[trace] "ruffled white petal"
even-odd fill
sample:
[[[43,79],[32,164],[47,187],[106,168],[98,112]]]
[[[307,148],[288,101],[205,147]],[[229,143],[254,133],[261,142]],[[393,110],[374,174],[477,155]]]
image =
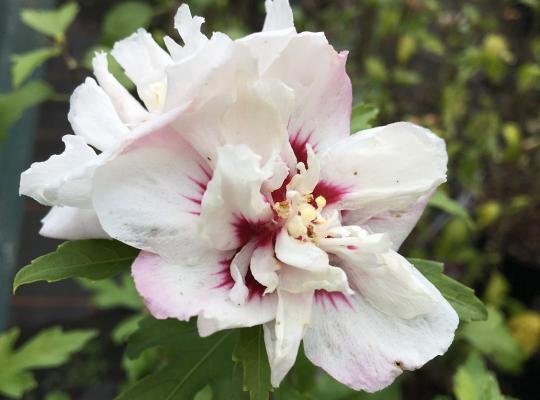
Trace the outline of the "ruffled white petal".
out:
[[[221,147],[218,151],[218,161],[212,178],[209,183],[203,198],[200,219],[200,234],[205,239],[215,248],[223,250],[231,250],[243,245],[242,238],[238,233],[238,227],[244,224],[261,225],[269,221],[272,217],[272,210],[269,204],[260,192],[262,183],[272,175],[272,171],[261,167],[261,157],[256,154],[244,145],[229,145]]]
[[[267,13],[263,28],[263,31],[270,31],[294,28],[294,20],[293,13],[288,0],[266,0],[265,3],[266,13]]]
[[[404,210],[387,210],[380,214],[374,216],[362,209],[354,210],[343,212],[343,225],[355,225],[360,226],[373,233],[384,233],[388,235],[392,243],[392,249],[397,251],[408,236],[420,218],[433,191],[422,197]]]
[[[271,369],[271,382],[274,387],[278,387],[284,377],[294,364],[300,343],[310,322],[313,299],[313,293],[309,292],[298,294],[294,294],[279,290],[277,292],[278,298],[276,320],[264,325],[264,337],[270,365]]]
[[[117,143],[127,138],[129,131],[128,127],[121,121],[110,98],[100,86],[91,78],[87,78],[85,82],[76,88],[70,100],[70,110],[68,114],[68,119],[75,133],[85,139],[87,143],[102,151],[111,148]]]
[[[116,43],[111,52],[113,56],[123,68],[127,76],[134,82],[137,87],[138,94],[145,104],[149,111],[157,113],[162,112],[165,102],[167,88],[167,84],[165,74],[165,68],[173,62],[169,54],[165,51],[157,44],[149,33],[142,29],[140,29],[128,37]]]
[[[86,208],[91,208],[91,180],[96,167],[102,162],[92,148],[88,146],[83,138],[75,135],[66,135],[62,139],[65,144],[65,150],[62,154],[51,156],[47,161],[33,163],[30,168],[21,174],[19,193],[33,198],[41,204],[48,205],[68,206]]]
[[[93,190],[93,203],[105,231],[115,238],[134,247],[159,254],[166,260],[173,263],[192,257],[196,259],[200,256],[198,243],[200,239],[197,233],[197,226],[203,193],[210,176],[203,159],[198,156],[191,146],[181,139],[175,131],[166,125],[151,130],[152,134],[144,136],[96,171]]]
[[[380,390],[389,385],[405,370],[413,370],[419,368],[436,356],[444,354],[452,342],[459,320],[455,311],[427,280],[418,274],[437,299],[431,311],[411,319],[400,318],[380,311],[375,308],[360,295],[354,295],[345,301],[327,302],[324,297],[315,302],[310,326],[304,337],[304,347],[306,355],[314,364],[319,366],[340,382],[356,390],[363,390],[373,392]]]
[[[94,211],[90,209],[84,209],[72,207],[61,207],[57,206],[52,208],[42,220],[42,227],[39,232],[42,236],[56,239],[69,240],[96,239],[109,239],[110,237],[102,228]]]
[[[175,27],[178,31],[185,45],[184,48],[185,52],[193,52],[208,41],[207,37],[201,33],[201,27],[205,20],[203,17],[197,16],[192,16],[188,4],[182,4],[179,8],[175,16],[174,23]],[[182,58],[184,58],[176,56],[175,61]]]
[[[389,211],[403,211],[446,180],[447,158],[444,141],[426,129],[410,123],[401,122],[360,132],[336,144],[320,155],[322,179],[340,186],[347,192],[336,206],[341,209],[361,209],[364,215],[376,216]]]
[[[133,127],[150,118],[149,114],[144,108],[114,76],[109,72],[108,67],[107,54],[103,52],[97,52],[92,60],[93,70],[94,74],[98,82],[101,87],[109,97],[118,115],[124,124],[129,127]]]
[[[286,228],[282,228],[278,234],[276,240],[275,248],[276,256],[280,261],[291,266],[302,269],[315,272],[325,272],[329,267],[329,261],[328,254],[310,241],[303,241],[290,236]]]

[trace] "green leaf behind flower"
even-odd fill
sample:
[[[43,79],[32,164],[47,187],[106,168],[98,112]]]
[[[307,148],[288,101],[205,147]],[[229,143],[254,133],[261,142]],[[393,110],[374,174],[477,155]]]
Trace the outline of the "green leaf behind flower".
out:
[[[145,350],[155,347],[164,349],[164,353],[167,357],[167,363],[159,370],[137,382],[118,396],[116,400],[152,400],[156,399],[171,400],[180,400],[191,399],[208,384],[219,383],[224,378],[230,381],[233,368],[231,354],[237,335],[237,331],[222,331],[205,338],[200,338],[195,323],[183,322],[175,320],[158,320],[147,318],[141,322],[138,330],[130,337],[127,352],[131,358],[139,357]],[[240,396],[228,394],[220,397],[233,399],[242,398],[240,390]]]
[[[60,54],[60,50],[54,47],[46,47],[44,48],[39,48],[23,54],[15,54],[11,56],[12,62],[12,76],[13,86],[17,88],[29,76],[42,64],[48,59]]]
[[[75,3],[68,3],[63,6],[55,10],[24,9],[21,13],[21,19],[26,25],[43,34],[51,37],[60,42],[64,42],[65,32],[68,27],[73,21],[78,13],[79,9],[78,5]]]
[[[447,276],[443,272],[443,264],[438,262],[418,259],[408,259],[434,286],[435,286],[458,313],[460,320],[465,321],[479,321],[487,319],[487,311],[485,306],[479,298],[475,297],[474,290]]]
[[[360,103],[353,106],[351,116],[351,133],[355,133],[362,130],[367,129],[372,127],[375,120],[379,113],[379,109],[375,106],[371,104],[365,103]]]
[[[0,393],[11,398],[18,398],[36,386],[36,382],[30,370],[39,368],[56,367],[66,362],[72,354],[81,349],[88,341],[96,336],[97,332],[93,330],[81,330],[64,332],[58,327],[52,327],[41,332],[16,350],[15,343],[19,336],[19,328],[14,328],[0,335]]]
[[[458,369],[454,377],[454,393],[457,400],[503,400],[508,399],[501,392],[498,383],[494,374],[487,370],[483,360],[476,352],[471,352],[467,359]]]
[[[38,281],[56,282],[63,279],[79,277],[94,280],[106,279],[122,271],[127,271],[140,251],[117,241],[97,239],[92,240],[68,241],[60,245],[56,251],[33,260],[30,264],[24,267],[16,274],[13,287],[14,292],[20,286]]]
[[[239,340],[233,354],[233,360],[242,364],[243,368],[243,390],[250,392],[250,400],[267,400],[269,397],[269,392],[274,391],[270,382],[270,367],[264,342],[264,338],[262,326],[255,326],[257,327],[243,329],[240,334]]]

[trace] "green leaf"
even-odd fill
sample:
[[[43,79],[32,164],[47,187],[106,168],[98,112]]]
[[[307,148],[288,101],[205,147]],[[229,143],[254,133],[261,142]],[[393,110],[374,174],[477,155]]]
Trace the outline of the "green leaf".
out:
[[[465,321],[481,321],[487,319],[487,311],[485,306],[479,298],[475,297],[474,290],[447,276],[443,272],[443,264],[438,262],[418,259],[408,259],[434,286],[435,286],[458,313],[460,320]]]
[[[64,333],[60,327],[52,327],[41,332],[15,351],[14,345],[19,335],[19,330],[14,328],[0,336],[0,374],[0,393],[10,397],[20,397],[24,393],[34,388],[36,384],[33,375],[29,370],[39,368],[56,367],[65,363],[72,354],[80,350],[86,343],[97,335],[97,331],[91,330],[78,330]]]
[[[465,339],[473,346],[497,365],[501,369],[508,372],[519,372],[522,363],[526,357],[525,353],[513,337],[504,320],[503,316],[499,311],[492,307],[488,307],[488,317],[486,321],[470,323],[463,326],[459,332],[459,337]]]
[[[117,241],[98,239],[94,240],[69,241],[60,245],[55,252],[39,257],[23,268],[16,275],[14,281],[14,291],[22,285],[40,281],[53,282],[68,278],[80,277],[95,280],[108,278],[122,271],[128,270],[140,250],[135,249]]]
[[[458,400],[505,400],[505,396],[501,392],[494,374],[487,370],[482,358],[476,353],[472,351],[469,355],[465,363],[460,366],[454,376],[454,394]]]
[[[126,342],[129,338],[138,328],[140,324],[144,317],[142,314],[135,314],[131,316],[124,319],[115,326],[111,333],[111,338],[115,344],[121,344]]]
[[[142,301],[135,288],[131,275],[124,273],[118,281],[112,280],[90,281],[83,279],[78,280],[78,283],[86,289],[93,292],[93,301],[98,308],[102,309],[125,308],[133,310],[140,310],[144,307]]]
[[[454,200],[449,197],[444,191],[438,191],[434,193],[429,202],[429,206],[437,208],[451,215],[456,217],[461,218],[466,222],[469,228],[473,228],[474,224],[468,212],[461,204]]]
[[[106,45],[111,45],[116,41],[125,37],[131,34],[140,28],[148,28],[153,15],[152,9],[148,4],[140,2],[124,2],[113,6],[108,12],[104,19],[102,31],[102,42]]]
[[[71,24],[78,13],[79,9],[78,5],[75,3],[68,3],[63,6],[55,10],[23,9],[21,13],[21,19],[26,25],[43,34],[51,37],[59,42],[63,42],[66,29]]]
[[[243,369],[243,390],[250,392],[250,400],[265,400],[269,398],[269,392],[273,391],[270,379],[270,367],[265,347],[262,326],[257,326],[252,328],[243,329],[240,334],[239,340],[233,354],[233,361],[242,363]]]
[[[372,127],[374,122],[376,118],[379,113],[379,109],[375,106],[371,104],[365,103],[359,103],[353,106],[351,117],[351,133],[355,133],[362,130],[367,129]]]
[[[12,64],[12,73],[13,85],[16,89],[27,77],[31,75],[33,71],[50,58],[56,56],[60,53],[59,49],[52,47],[47,47],[45,48],[39,48],[23,54],[16,54],[11,56]]]
[[[223,331],[206,338],[200,338],[195,323],[182,322],[175,320],[154,320],[149,318],[142,321],[139,330],[130,337],[127,351],[130,357],[138,357],[144,350],[158,346],[166,349],[165,353],[169,358],[168,363],[161,369],[139,381],[118,396],[116,400],[152,400],[156,399],[173,400],[183,400],[192,398],[207,385],[217,381],[225,375],[229,375],[233,369],[233,363],[231,357],[231,350],[234,346],[237,331]]]
[[[4,94],[0,94],[0,140],[7,136],[9,130],[14,123],[21,117],[25,110],[46,100],[52,96],[54,92],[48,84],[40,81],[32,81],[12,92]]]

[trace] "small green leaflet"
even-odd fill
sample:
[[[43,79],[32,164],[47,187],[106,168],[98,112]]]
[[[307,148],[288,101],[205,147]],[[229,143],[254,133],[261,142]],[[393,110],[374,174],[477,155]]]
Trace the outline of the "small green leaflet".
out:
[[[118,280],[110,280],[106,279],[97,281],[90,281],[86,279],[79,279],[78,282],[81,286],[93,293],[92,299],[95,305],[101,309],[106,309],[123,308],[137,311],[143,309],[142,301],[135,288],[133,280],[130,274],[123,274]]]
[[[465,321],[481,321],[487,319],[487,311],[481,300],[476,297],[472,289],[443,274],[443,264],[438,262],[418,259],[408,259],[434,286],[435,286],[458,313],[460,320]]]
[[[494,374],[487,370],[482,358],[476,353],[472,351],[467,359],[458,369],[454,377],[454,394],[457,400],[504,400],[507,398],[501,392],[497,381]]]
[[[16,54],[11,56],[12,64],[12,81],[15,88],[19,87],[24,80],[29,76],[42,64],[48,59],[60,54],[60,50],[53,47],[48,47],[44,48],[39,48],[23,54]]]
[[[438,191],[434,193],[429,202],[429,206],[437,208],[453,216],[461,218],[465,221],[470,228],[474,227],[474,224],[469,214],[465,208],[460,204],[456,201],[450,198],[446,193],[441,191]]]
[[[122,271],[127,271],[140,251],[117,241],[97,239],[92,240],[68,241],[60,245],[55,252],[39,257],[23,268],[16,274],[13,287],[14,291],[22,285],[40,281],[53,282],[68,278],[80,277],[95,280],[108,278]]]
[[[50,98],[54,93],[53,89],[45,82],[35,80],[28,83],[16,90],[12,92],[4,94],[0,94],[0,140],[6,137],[11,126],[21,117],[25,110],[38,104]]]
[[[466,340],[479,351],[493,362],[502,370],[508,372],[519,372],[522,364],[526,358],[526,354],[515,340],[505,322],[503,316],[500,311],[492,307],[488,307],[488,317],[485,321],[470,323],[463,326],[458,332],[458,336]]]
[[[117,41],[133,33],[140,28],[148,28],[153,15],[153,10],[149,5],[141,2],[133,2],[129,1],[114,5],[106,14],[103,22],[102,33],[102,43],[111,46]]]
[[[267,400],[269,397],[269,392],[273,390],[270,380],[270,368],[266,351],[262,326],[258,326],[251,328],[242,329],[237,345],[233,353],[233,360],[242,364],[243,368],[243,390],[250,393],[250,400]]]
[[[130,337],[127,351],[129,357],[134,358],[139,356],[147,349],[154,347],[164,348],[169,361],[165,366],[134,384],[118,396],[116,400],[152,400],[156,399],[171,400],[180,400],[191,399],[208,384],[214,384],[224,377],[230,379],[230,374],[233,369],[231,353],[237,335],[237,331],[222,331],[205,338],[199,337],[195,323],[182,322],[175,320],[158,320],[147,318],[140,323],[139,329]],[[241,398],[235,396],[229,398]]]
[[[68,361],[70,356],[81,349],[86,343],[97,335],[97,331],[91,330],[80,330],[64,332],[58,327],[52,327],[41,332],[16,350],[14,346],[19,336],[19,330],[14,328],[0,335],[0,389],[0,393],[13,398],[18,398],[36,386],[36,382],[30,370],[41,368],[56,367]]]
[[[26,25],[43,34],[53,38],[58,42],[63,42],[66,29],[72,23],[78,12],[80,7],[75,3],[68,3],[63,6],[55,10],[24,9],[21,13],[21,19]]]
[[[379,109],[375,106],[371,104],[365,103],[360,103],[353,106],[351,116],[351,133],[353,134],[365,129],[371,128],[379,113]]]

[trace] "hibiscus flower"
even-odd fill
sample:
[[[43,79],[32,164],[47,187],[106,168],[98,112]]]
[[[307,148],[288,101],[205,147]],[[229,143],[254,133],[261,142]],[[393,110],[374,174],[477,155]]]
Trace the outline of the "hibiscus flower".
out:
[[[188,6],[182,6],[175,21],[185,43],[182,47],[167,37],[168,55],[142,31],[116,45],[113,52],[131,78],[147,108],[135,113],[121,111],[127,95],[110,75],[106,75],[115,92],[96,74],[103,89],[91,84],[103,102],[87,102],[70,118],[77,136],[68,136],[66,153],[32,167],[22,178],[21,192],[45,204],[70,206],[89,212],[106,235],[142,250],[132,267],[136,287],[154,318],[196,319],[202,337],[224,329],[263,325],[273,385],[277,387],[294,363],[302,340],[307,358],[343,383],[357,390],[378,391],[391,383],[402,371],[416,369],[449,348],[459,321],[456,313],[435,287],[396,251],[416,223],[435,188],[446,180],[447,156],[444,141],[426,129],[403,121],[349,135],[352,89],[345,68],[347,52],[337,53],[322,33],[296,32],[288,0],[266,1],[267,15],[263,31],[235,41],[218,32],[209,39],[200,32],[202,18],[190,16]],[[87,144],[99,147],[102,141],[107,143],[98,156]],[[68,157],[77,143],[80,148],[73,161]],[[115,111],[115,124],[102,116]],[[118,125],[126,128],[110,132],[105,129]]]

